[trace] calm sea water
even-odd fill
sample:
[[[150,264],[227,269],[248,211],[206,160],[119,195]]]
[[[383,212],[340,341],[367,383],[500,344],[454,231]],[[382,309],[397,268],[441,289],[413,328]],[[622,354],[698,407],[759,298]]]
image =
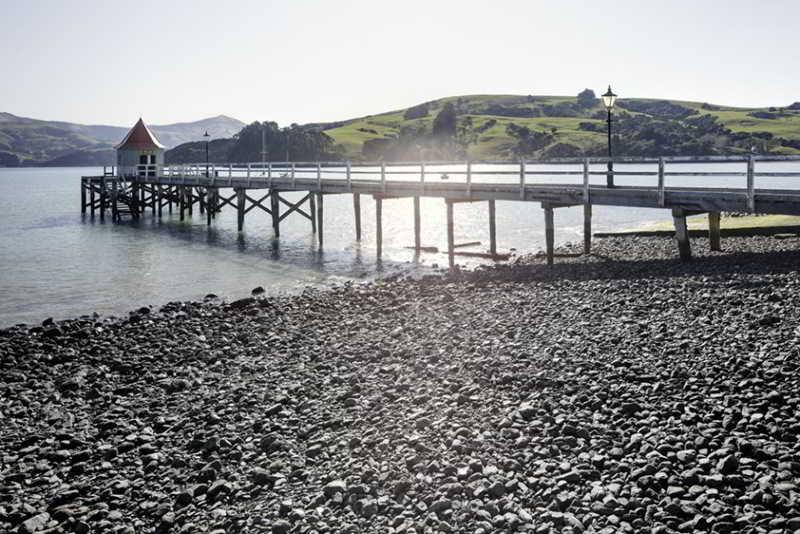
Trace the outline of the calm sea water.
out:
[[[447,264],[447,255],[424,253],[417,257],[406,247],[413,246],[413,206],[411,198],[384,201],[384,261],[376,264],[374,233],[374,201],[362,195],[362,242],[355,242],[352,196],[335,194],[325,198],[325,250],[319,251],[308,220],[294,213],[282,222],[280,239],[273,239],[270,216],[256,209],[247,214],[244,233],[236,232],[236,213],[227,206],[209,229],[196,208],[193,218],[180,223],[177,211],[158,220],[148,214],[138,222],[110,223],[80,215],[80,176],[101,174],[98,168],[50,168],[0,169],[0,327],[22,322],[33,323],[51,317],[58,319],[94,313],[119,315],[143,305],[159,305],[173,300],[198,299],[211,292],[230,299],[249,295],[251,289],[262,285],[269,293],[294,292],[306,286],[324,286],[351,280],[362,280],[403,270],[424,272]],[[497,234],[499,251],[532,252],[544,247],[543,213],[538,203],[497,202]],[[478,241],[482,244],[463,250],[484,251],[488,248],[488,217],[485,203],[455,205],[455,243]],[[593,229],[599,231],[624,228],[669,217],[668,212],[660,210],[594,206]],[[421,199],[423,245],[446,251],[446,213],[443,199]],[[560,243],[582,239],[582,207],[555,210],[556,240]],[[703,185],[743,186],[744,178],[705,180]],[[788,169],[780,164],[759,164],[759,170]],[[618,178],[618,184],[651,181],[655,179]],[[673,179],[667,184],[696,183],[698,179]],[[579,182],[580,178],[559,177],[548,181]],[[456,259],[459,264],[472,267],[478,260]],[[785,179],[776,185],[790,188],[797,180]],[[510,181],[514,178],[498,178],[492,181]],[[286,194],[290,200],[299,195]]]

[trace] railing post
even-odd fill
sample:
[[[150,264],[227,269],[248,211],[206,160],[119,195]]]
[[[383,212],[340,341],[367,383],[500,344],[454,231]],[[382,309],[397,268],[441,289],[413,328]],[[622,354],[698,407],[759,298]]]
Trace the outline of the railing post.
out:
[[[425,163],[421,161],[420,165],[421,169],[420,170],[420,176],[421,190],[424,194],[425,186]]]
[[[467,194],[470,198],[472,194],[471,189],[472,176],[471,171],[471,161],[467,161],[466,164],[466,184]]]
[[[229,164],[228,167],[228,175],[229,181],[228,179],[229,185],[232,185],[232,179],[233,175],[232,170],[232,164]]]
[[[387,188],[386,184],[385,167],[385,162],[381,161],[381,176],[382,190],[385,194]]]
[[[658,206],[662,208],[665,207],[665,163],[663,157],[660,157],[658,163]]]
[[[317,164],[317,185],[318,191],[322,192],[321,191],[321,165],[318,161]]]
[[[754,213],[755,211],[754,169],[754,159],[752,155],[749,154],[747,164],[747,208],[750,213]]]
[[[351,170],[351,162],[347,160],[346,167],[346,176],[348,191],[352,192]]]
[[[293,161],[291,164],[291,171],[292,187],[295,188],[296,181],[295,174],[295,164]]]
[[[520,199],[523,200],[525,199],[525,176],[526,170],[525,163],[524,159],[520,159]]]
[[[248,187],[250,186],[251,180],[251,163],[247,163],[247,168],[246,172],[247,182]]]
[[[269,180],[270,186],[272,182],[272,164],[270,160],[267,165],[267,175]]]
[[[583,193],[584,203],[586,205],[590,205],[590,187],[589,176],[589,159],[585,158],[583,162],[583,185],[584,189]]]

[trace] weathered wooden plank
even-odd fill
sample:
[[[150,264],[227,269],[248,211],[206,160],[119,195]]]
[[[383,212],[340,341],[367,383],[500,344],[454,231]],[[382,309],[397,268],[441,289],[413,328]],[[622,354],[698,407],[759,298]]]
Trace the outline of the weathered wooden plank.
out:
[[[447,218],[447,230],[448,252],[448,258],[449,266],[452,270],[455,264],[454,259],[454,230],[453,203],[446,200]]]
[[[360,198],[360,194],[354,192],[353,197],[353,203],[355,224],[356,240],[360,242],[362,233],[361,224],[361,215]]]
[[[490,248],[489,252],[492,257],[497,256],[496,231],[496,211],[495,200],[488,200],[489,226]]]
[[[691,251],[688,228],[686,220],[686,212],[679,208],[673,208],[672,212],[675,229],[678,248],[681,261],[687,261],[691,260]]]
[[[414,247],[417,252],[419,252],[421,245],[421,224],[420,201],[420,196],[413,196],[414,220],[414,241],[415,243]]]
[[[276,189],[271,189],[270,192],[271,209],[272,221],[274,236],[279,239],[280,236],[280,198],[279,193]]]
[[[721,251],[720,225],[720,212],[708,212],[709,232],[710,250],[715,251]]]
[[[308,199],[309,205],[309,210],[311,218],[312,233],[317,233],[317,215],[315,195],[309,191]]]
[[[238,232],[242,232],[244,223],[245,213],[245,204],[246,198],[245,189],[236,189],[237,205],[237,226]]]
[[[382,255],[382,199],[376,196],[375,201],[376,225],[376,239],[377,259],[380,260]]]
[[[586,204],[583,206],[584,218],[584,226],[583,230],[584,244],[584,254],[588,256],[591,252],[592,226],[592,204]]]
[[[317,193],[317,232],[319,248],[321,250],[323,247],[324,219],[323,218],[323,201],[324,197],[323,193]]]
[[[546,261],[548,265],[553,265],[554,261],[554,212],[553,207],[548,204],[543,204],[542,206],[544,210],[545,222]]]

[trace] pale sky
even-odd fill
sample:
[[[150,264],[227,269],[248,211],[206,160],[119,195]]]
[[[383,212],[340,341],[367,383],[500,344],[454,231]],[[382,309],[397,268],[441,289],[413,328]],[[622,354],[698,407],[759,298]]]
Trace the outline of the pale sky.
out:
[[[800,0],[633,0],[580,1],[574,0],[475,1],[401,0],[344,1],[300,0],[127,0],[0,0],[0,111],[36,118],[129,126],[141,115],[150,123],[161,124],[226,114],[244,121],[275,120],[281,124],[339,120],[396,109],[445,96],[468,94],[576,94],[587,86],[600,94],[610,82],[621,97],[662,97],[744,106],[787,105],[800,99]]]

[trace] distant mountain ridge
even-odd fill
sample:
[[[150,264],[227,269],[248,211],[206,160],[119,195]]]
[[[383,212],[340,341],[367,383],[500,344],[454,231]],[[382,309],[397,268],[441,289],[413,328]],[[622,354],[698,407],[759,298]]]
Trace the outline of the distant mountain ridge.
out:
[[[6,112],[0,112],[0,166],[37,165],[48,166],[71,165],[108,165],[114,162],[113,146],[122,140],[131,126],[88,125],[59,121],[49,121],[17,116]],[[169,148],[188,142],[201,139],[206,130],[213,139],[232,137],[246,125],[242,121],[223,115],[194,121],[162,125],[148,125],[160,141]]]

